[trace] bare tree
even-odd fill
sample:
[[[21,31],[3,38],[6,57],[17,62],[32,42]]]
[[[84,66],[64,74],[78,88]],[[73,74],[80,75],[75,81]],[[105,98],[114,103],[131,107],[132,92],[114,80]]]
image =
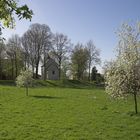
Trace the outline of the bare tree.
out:
[[[54,33],[53,39],[53,43],[52,52],[56,59],[57,59],[59,67],[59,80],[61,77],[61,70],[62,62],[66,55],[70,50],[71,43],[70,42],[70,41],[67,36],[61,33],[56,33],[55,35]]]
[[[22,38],[22,44],[23,50],[24,64],[25,70],[30,68],[31,66],[32,70],[33,75],[34,74],[35,64],[36,50],[35,51],[34,40],[32,39],[33,37],[32,33],[29,29],[27,32],[25,32]]]
[[[25,33],[24,34],[21,39],[23,52],[22,55],[23,53],[24,65],[25,71],[28,67],[29,70],[30,62],[29,57],[31,57],[30,53],[29,52],[29,47],[31,46],[31,42],[29,40],[29,36],[27,32]],[[32,72],[33,72],[33,71],[32,70]]]
[[[43,25],[36,23],[37,24],[32,24],[27,32],[23,35],[22,39],[22,43],[25,53],[25,63],[28,64],[28,67],[31,63],[33,74],[34,72],[34,67],[35,69],[35,77],[38,78],[38,70],[40,61],[43,55],[43,61],[44,65],[47,57],[47,52],[49,51],[50,43],[51,33],[50,28],[46,25],[43,24]]]
[[[20,62],[21,58],[21,43],[20,39],[18,35],[14,35],[10,38],[9,39],[7,44],[7,48],[6,52],[11,61],[11,66],[12,78],[15,79],[13,78],[17,77],[19,70],[20,72],[19,68],[19,64],[21,61]]]
[[[29,7],[25,4],[26,5],[21,5],[20,7],[19,2],[20,1],[14,0],[0,0],[0,35],[1,35],[2,34],[2,30],[4,27],[9,28],[13,28],[15,25],[15,16],[17,16],[17,19],[21,20],[22,19],[27,19],[31,20],[33,13],[33,11],[29,9]],[[0,40],[2,39],[4,39],[0,36]]]
[[[49,26],[45,25],[42,25],[43,30],[42,41],[43,50],[42,54],[43,58],[41,59],[43,59],[44,71],[44,77],[43,77],[45,81],[47,77],[46,73],[47,73],[46,69],[47,71],[46,66],[46,62],[48,58],[48,54],[51,48],[52,44],[52,34],[50,29]]]
[[[100,64],[101,60],[100,59],[100,51],[97,49],[92,40],[89,40],[86,45],[89,55],[88,60],[89,58],[88,63],[88,67],[89,73],[88,71],[89,74],[88,79],[90,82],[91,78],[91,67],[94,63],[94,66],[96,64]]]

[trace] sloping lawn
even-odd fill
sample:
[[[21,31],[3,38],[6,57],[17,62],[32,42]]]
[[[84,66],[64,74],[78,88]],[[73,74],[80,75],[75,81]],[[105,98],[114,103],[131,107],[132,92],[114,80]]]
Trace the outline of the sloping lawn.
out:
[[[29,90],[29,94],[28,98],[25,94],[24,89],[20,89],[13,86],[0,86],[0,140],[116,140],[140,140],[140,115],[133,114],[134,109],[133,98],[125,101],[112,101],[105,93],[103,89],[85,89],[63,88],[34,88]],[[140,110],[140,104],[139,107]]]

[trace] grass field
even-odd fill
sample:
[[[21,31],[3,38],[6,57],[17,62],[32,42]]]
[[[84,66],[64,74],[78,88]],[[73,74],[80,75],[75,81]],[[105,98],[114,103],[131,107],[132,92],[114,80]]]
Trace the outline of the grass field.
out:
[[[88,86],[85,86],[82,90],[75,86],[74,87],[60,88],[54,84],[54,87],[41,87],[33,88],[29,90],[29,96],[27,97],[23,88],[20,89],[14,86],[8,86],[4,84],[0,86],[0,140],[140,140],[140,114],[136,115],[132,112],[134,111],[133,99],[129,98],[129,100],[123,101],[112,101],[105,93],[103,89],[91,88],[88,89]]]

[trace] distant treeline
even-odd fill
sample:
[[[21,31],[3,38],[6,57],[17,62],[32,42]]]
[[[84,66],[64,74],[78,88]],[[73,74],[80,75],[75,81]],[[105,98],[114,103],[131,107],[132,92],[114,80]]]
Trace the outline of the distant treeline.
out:
[[[37,24],[32,24],[26,32],[20,37],[16,34],[17,35],[13,35],[7,40],[1,40],[0,43],[0,79],[6,80],[7,79],[15,80],[15,79],[19,74],[22,68],[23,69],[30,69],[33,73],[34,78],[38,79],[39,78],[40,78],[39,72],[39,68],[42,64],[44,67],[46,62],[48,58],[49,57],[53,58],[57,63],[60,71],[60,79],[63,78],[68,78],[82,80],[95,80],[95,74],[93,77],[93,72],[96,67],[95,66],[95,65],[100,63],[100,51],[97,49],[92,40],[88,41],[86,44],[78,43],[75,45],[72,44],[70,39],[65,35],[62,33],[52,33],[50,28],[48,25],[35,23]],[[98,77],[102,77],[99,73],[98,75],[97,73]],[[94,64],[94,67],[91,73],[91,70]],[[45,81],[46,77],[44,77]]]

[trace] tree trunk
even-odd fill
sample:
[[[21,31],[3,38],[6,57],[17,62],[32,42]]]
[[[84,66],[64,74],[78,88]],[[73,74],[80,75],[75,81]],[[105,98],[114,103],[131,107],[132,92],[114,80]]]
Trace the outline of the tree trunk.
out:
[[[36,76],[35,76],[37,80],[38,78],[38,64],[36,64]]]
[[[32,63],[32,68],[33,78],[35,78],[34,73],[34,65]]]
[[[59,66],[59,81],[61,78],[61,70]]]
[[[30,60],[28,55],[27,60],[27,67],[29,70],[30,64]]]
[[[46,67],[45,65],[43,70],[44,70],[43,80],[45,81],[47,78],[46,74],[47,70],[46,72]]]
[[[80,80],[81,76],[80,69],[79,71],[79,67],[78,65],[77,76],[77,80]]]
[[[24,61],[24,70],[28,69],[27,68],[26,65],[26,61]]]
[[[0,78],[2,81],[2,62],[0,57]]]
[[[25,54],[24,56],[24,68],[26,71],[27,67],[27,58]]]
[[[135,109],[135,113],[137,114],[138,113],[137,106],[137,93],[134,93],[134,97]]]
[[[43,77],[44,82],[45,81],[47,77],[46,74],[46,57],[44,57],[44,65],[43,74],[44,72]]]
[[[61,80],[61,57],[59,60],[59,80]]]
[[[91,81],[91,74],[90,73],[91,63],[89,61],[89,73],[88,80]]]
[[[37,80],[38,78],[38,70],[40,58],[39,54],[36,61],[35,60],[36,68],[36,73],[35,76]]]

